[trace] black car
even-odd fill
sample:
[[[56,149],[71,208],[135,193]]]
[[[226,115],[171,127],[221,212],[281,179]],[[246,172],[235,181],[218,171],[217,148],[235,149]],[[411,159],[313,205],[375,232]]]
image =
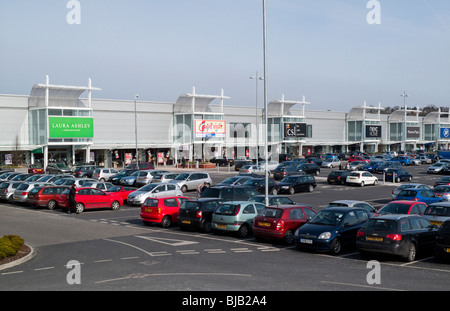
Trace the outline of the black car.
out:
[[[306,174],[303,172],[299,172],[299,171],[296,164],[293,165],[289,164],[294,162],[285,162],[281,164],[288,163],[285,165],[279,165],[273,172],[273,179],[276,180],[281,180],[286,177],[289,176],[293,175]]]
[[[348,175],[350,172],[346,170],[335,170],[337,171],[333,171],[328,175],[327,180],[327,182],[330,184],[339,184],[343,185],[346,184],[346,179]]]
[[[441,260],[448,260],[450,257],[450,220],[446,220],[439,228],[436,234],[435,256],[436,260],[440,261]]]
[[[299,191],[304,191],[313,192],[317,185],[315,178],[311,175],[293,175],[285,178],[278,183],[279,193],[288,193],[293,194]]]
[[[214,187],[209,187],[202,191],[201,198],[214,198],[221,199],[224,201],[245,201],[254,196],[261,194],[255,189],[250,187],[240,186],[212,186]]]
[[[235,171],[239,171],[243,166],[248,165],[252,165],[254,164],[253,161],[249,160],[241,160],[233,162],[236,164],[234,164],[235,168]]]
[[[309,163],[314,163],[318,166],[320,167],[321,166],[323,161],[322,160],[320,157],[308,156],[306,157],[305,157]]]
[[[242,186],[251,187],[264,194],[265,192],[265,178],[252,178],[243,183]],[[269,193],[277,195],[278,191],[278,184],[272,179],[268,179],[268,189]]]
[[[268,195],[269,203],[270,206],[275,205],[292,205],[297,204],[296,202],[292,201],[289,197],[285,196],[277,195]],[[265,195],[257,195],[249,199],[249,201],[261,203],[265,204]]]
[[[403,169],[387,169],[385,173],[385,180],[388,181],[398,182],[405,181],[411,181],[413,177],[412,175],[405,170]]]
[[[125,177],[130,176],[138,170],[134,169],[125,169],[116,174],[111,176],[109,180],[112,183],[116,185],[118,185],[120,184],[120,180]]]
[[[179,227],[184,230],[191,229],[198,230],[204,232],[211,232],[211,223],[212,215],[217,208],[220,204],[222,200],[214,198],[202,198],[190,201],[186,201],[180,206],[179,213],[177,220]]]
[[[73,173],[75,177],[80,178],[78,177],[92,178],[92,176],[95,170],[96,169],[100,168],[99,166],[91,165],[82,165],[84,166],[79,166],[74,169]]]
[[[214,158],[209,160],[211,161],[209,162],[217,164],[220,166],[233,166],[234,164],[234,159],[220,158]]]
[[[430,222],[418,215],[408,215],[390,214],[371,218],[357,233],[357,248],[364,257],[374,253],[390,254],[400,256],[405,260],[409,262],[415,260],[418,251],[433,251],[435,246],[437,229]]]
[[[216,185],[219,186],[231,186],[240,185],[253,178],[252,176],[244,176],[238,175],[236,176],[235,176],[227,178],[218,184]],[[260,177],[258,174],[257,177]]]
[[[300,172],[304,172],[305,174],[318,175],[320,174],[320,167],[315,163],[303,163],[297,166],[297,170]]]
[[[439,185],[450,185],[450,176],[445,176],[434,182],[434,187],[438,186]]]

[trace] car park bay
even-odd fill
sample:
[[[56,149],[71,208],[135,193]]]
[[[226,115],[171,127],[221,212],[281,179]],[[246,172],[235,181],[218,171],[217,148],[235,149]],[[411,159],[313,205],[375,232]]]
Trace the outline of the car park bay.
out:
[[[71,289],[66,280],[67,269],[65,265],[72,259],[82,263],[82,289],[97,290],[115,287],[144,290],[158,290],[162,288],[184,290],[188,281],[192,289],[204,290],[207,283],[208,289],[225,290],[252,290],[258,284],[257,290],[330,290],[377,289],[376,285],[369,285],[366,280],[368,262],[354,249],[350,249],[337,256],[312,252],[297,251],[294,246],[275,243],[259,242],[252,235],[244,239],[231,234],[200,233],[196,231],[183,231],[178,227],[162,228],[157,225],[144,226],[139,217],[140,207],[125,204],[119,211],[96,210],[77,215],[68,215],[57,210],[37,209],[0,203],[0,229],[10,232],[19,232],[36,250],[35,257],[19,266],[0,270],[0,290],[15,287],[19,289],[40,289],[42,277],[48,278],[46,288],[61,289]],[[450,264],[436,264],[432,257],[424,256],[409,264],[390,257],[379,258],[383,283],[378,287],[395,290],[441,290],[450,288],[449,278]],[[341,185],[327,185],[326,174],[322,173],[317,177],[318,185],[313,193],[301,192],[289,196],[293,201],[311,204],[316,211],[323,209],[331,200],[359,199],[378,207],[391,200],[391,191],[400,184],[383,183],[382,178],[377,186],[364,188]],[[420,175],[420,181],[431,185],[435,178],[422,174],[419,166],[411,169],[416,182]],[[236,173],[224,170],[210,173],[215,184]],[[195,199],[196,191],[188,191],[186,195]],[[267,266],[267,262],[276,262],[281,264]],[[10,219],[22,220],[13,224]],[[42,232],[42,224],[46,224],[46,230]],[[253,265],[248,265],[249,260],[253,261]],[[426,283],[422,278],[426,274]]]

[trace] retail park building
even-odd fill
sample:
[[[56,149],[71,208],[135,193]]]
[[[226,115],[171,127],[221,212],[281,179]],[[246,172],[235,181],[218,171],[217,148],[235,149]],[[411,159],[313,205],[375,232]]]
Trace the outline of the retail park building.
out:
[[[70,164],[95,161],[99,165],[120,167],[134,159],[136,152],[136,141],[140,161],[154,161],[160,164],[171,164],[184,158],[191,161],[204,161],[217,157],[237,158],[242,157],[256,158],[257,152],[264,159],[265,132],[264,109],[255,105],[238,106],[221,91],[215,95],[197,94],[194,88],[187,93],[179,95],[174,102],[142,101],[137,98],[129,100],[101,99],[93,98],[93,93],[100,91],[88,82],[88,86],[50,85],[48,76],[45,83],[32,86],[30,95],[0,95],[0,166],[10,162],[33,163],[40,161],[45,165],[50,161],[65,161]],[[448,149],[450,138],[450,121],[448,113],[437,111],[421,117],[418,112],[402,109],[389,114],[381,114],[382,107],[356,106],[347,112],[327,111],[318,111],[304,99],[287,99],[281,94],[279,99],[270,100],[267,105],[269,154],[275,159],[277,154],[289,154],[297,156],[321,152],[346,152],[356,150],[375,152],[410,150]]]

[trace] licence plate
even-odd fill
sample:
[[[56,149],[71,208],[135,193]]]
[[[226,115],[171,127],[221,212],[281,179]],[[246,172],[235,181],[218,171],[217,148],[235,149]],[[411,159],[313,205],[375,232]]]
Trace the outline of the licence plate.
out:
[[[309,239],[300,239],[300,242],[306,244],[313,244],[313,240]]]
[[[153,210],[150,208],[146,208],[145,211],[149,213],[151,213]]]
[[[436,221],[431,221],[429,222],[433,225],[440,226],[442,225],[442,222]]]
[[[335,182],[335,180],[334,179],[330,179],[330,182]]]
[[[219,228],[225,229],[228,227],[226,225],[218,224],[216,224],[216,227]]]
[[[373,241],[382,242],[383,240],[383,238],[379,237],[367,237],[366,239],[369,241]]]
[[[182,220],[182,223],[185,224],[191,224],[191,221],[187,220]]]
[[[270,223],[264,222],[258,222],[259,226],[265,227],[269,227],[272,225]]]
[[[450,253],[450,248],[445,248],[444,250],[445,252]]]
[[[19,198],[17,196],[13,196],[13,199],[17,200]]]

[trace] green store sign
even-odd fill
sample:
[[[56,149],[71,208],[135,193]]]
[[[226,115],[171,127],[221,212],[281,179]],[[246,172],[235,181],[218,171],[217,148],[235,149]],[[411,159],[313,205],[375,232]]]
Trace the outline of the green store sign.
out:
[[[49,117],[49,138],[94,138],[94,132],[93,117]]]

